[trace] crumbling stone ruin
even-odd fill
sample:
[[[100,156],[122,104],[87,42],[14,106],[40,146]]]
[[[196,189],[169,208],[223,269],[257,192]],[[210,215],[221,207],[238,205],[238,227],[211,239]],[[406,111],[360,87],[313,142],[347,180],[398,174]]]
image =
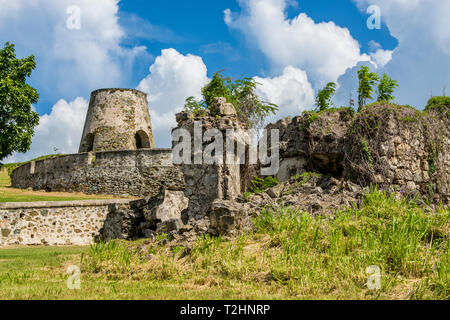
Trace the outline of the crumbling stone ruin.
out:
[[[243,165],[179,165],[185,179],[184,197],[178,196],[181,204],[188,198],[188,207],[178,211],[180,216],[162,229],[153,228],[154,233],[163,230],[178,240],[194,239],[196,235],[204,233],[215,235],[232,235],[251,228],[251,217],[262,210],[290,206],[315,214],[333,214],[337,209],[360,204],[364,193],[369,192],[372,185],[394,193],[398,197],[409,195],[424,203],[429,199],[432,189],[432,201],[449,204],[448,184],[449,180],[448,125],[442,115],[421,114],[408,107],[381,105],[368,108],[356,115],[349,109],[339,109],[322,112],[312,119],[310,114],[281,120],[267,127],[267,129],[280,129],[280,169],[276,176],[281,183],[261,193],[257,193],[244,197],[243,193],[248,190],[248,184],[244,180],[252,177],[243,173]],[[201,114],[182,112],[177,115],[178,128],[186,128],[192,134],[196,120],[202,122],[202,133],[211,128],[218,128],[220,132],[245,126],[238,122],[233,112],[221,112],[218,118],[214,108]],[[428,171],[433,149],[426,149],[434,143],[442,143],[436,156],[434,175]],[[410,175],[411,169],[420,164],[420,178]],[[382,153],[385,143],[392,147],[390,153]],[[218,110],[229,110],[230,105],[225,105]],[[225,100],[216,100],[216,104],[225,104]],[[149,201],[147,206],[152,208],[155,202]],[[250,170],[257,174],[258,165]],[[374,142],[380,136],[380,144]],[[367,147],[365,141],[372,141]],[[392,172],[398,174],[392,178]],[[173,210],[169,216],[174,217]]]
[[[225,139],[223,143],[222,164],[214,163],[208,164],[203,161],[197,165],[195,161],[196,154],[203,154],[207,147],[207,143],[199,144],[199,150],[195,150],[195,136],[194,131],[199,130],[203,136],[208,129],[217,129],[219,134],[224,136],[228,130],[244,129],[246,125],[239,121],[234,107],[222,98],[217,98],[212,109],[195,115],[191,112],[184,111],[176,115],[178,127],[173,130],[186,129],[190,139],[189,144],[193,152],[188,153],[191,163],[177,164],[184,177],[184,187],[181,192],[174,188],[162,188],[157,196],[145,199],[140,204],[140,210],[131,215],[125,212],[118,213],[123,217],[129,217],[121,220],[123,224],[118,228],[126,230],[131,220],[141,219],[140,230],[141,236],[154,235],[159,232],[169,233],[173,238],[192,239],[199,234],[209,233],[216,234],[222,231],[223,226],[239,228],[244,224],[240,222],[241,215],[226,214],[220,210],[224,208],[230,208],[245,189],[241,183],[241,173],[245,167],[238,164],[228,164],[225,158],[227,145]],[[102,239],[110,239],[115,237],[108,230],[115,229],[110,227],[102,230]],[[179,137],[179,140],[173,142],[173,151],[177,152],[179,143],[187,137]],[[134,238],[131,234],[125,234],[122,238]],[[241,141],[237,143],[246,143]]]
[[[173,149],[155,149],[145,95],[135,90],[105,89],[92,94],[79,154],[43,160],[21,166],[13,172],[12,181],[14,187],[138,196],[142,199],[111,205],[103,215],[103,225],[91,235],[98,240],[151,238],[163,232],[178,241],[190,241],[200,234],[231,236],[252,228],[251,217],[262,210],[290,206],[315,214],[332,214],[338,209],[351,205],[359,205],[364,193],[376,186],[401,197],[406,195],[425,205],[450,204],[450,145],[449,106],[443,111],[432,110],[423,114],[409,107],[390,104],[376,104],[367,107],[357,114],[350,108],[333,109],[317,113],[309,112],[291,119],[283,119],[271,124],[266,129],[279,129],[279,169],[275,176],[280,184],[258,193],[247,194],[253,176],[259,174],[262,166],[227,162],[226,153],[216,154],[205,141],[214,141],[222,145],[225,152],[229,146],[213,134],[200,144],[194,139],[196,129],[204,135],[210,128],[223,137],[228,130],[247,129],[247,124],[240,122],[233,105],[217,97],[212,108],[195,113],[184,111],[176,115],[177,127],[173,131]],[[190,146],[187,156],[189,163],[174,161],[174,157],[186,143]],[[196,162],[196,158],[207,151],[212,151],[212,156],[223,161],[210,163]],[[234,143],[248,151],[248,140],[238,134]],[[177,134],[181,128],[190,134],[185,136]]]
[[[135,89],[102,89],[92,92],[83,133],[80,144],[80,153],[46,159],[25,164],[17,168],[12,175],[12,186],[18,188],[32,188],[36,190],[59,191],[70,192],[75,191],[90,194],[109,194],[121,196],[134,196],[138,197],[155,195],[161,186],[182,189],[184,184],[184,179],[180,171],[172,163],[172,154],[171,149],[159,149],[155,147],[146,94]]]
[[[432,110],[424,114],[410,107],[380,104],[367,108],[355,118],[348,131],[348,140],[355,143],[347,143],[345,147],[345,168],[347,177],[362,185],[376,184],[384,189],[392,189],[408,194],[415,194],[419,196],[428,198],[432,202],[450,204],[450,120],[449,113]]]
[[[91,93],[90,101],[80,145],[79,153],[95,151],[129,150],[142,149],[151,149],[155,148],[155,144],[152,129],[146,94],[138,90],[112,89],[100,89]]]
[[[365,187],[372,185],[406,194],[432,198],[435,202],[450,203],[450,142],[448,114],[434,111],[423,114],[413,108],[388,104],[380,104],[367,107],[355,116],[348,108],[322,112],[312,122],[309,114],[289,120],[282,120],[268,126],[280,129],[280,149],[281,157],[280,170],[277,176],[282,182],[296,174],[311,171],[325,174],[351,181]]]
[[[191,161],[192,164],[183,164],[179,165],[180,169],[185,177],[185,194],[189,199],[189,207],[183,214],[182,219],[187,223],[191,223],[195,225],[198,232],[206,232],[209,228],[209,221],[208,214],[213,203],[218,200],[234,201],[243,191],[241,184],[241,169],[239,164],[227,163],[226,155],[227,147],[225,139],[222,140],[223,145],[222,164],[218,163],[208,164],[204,160],[199,164],[195,164],[195,158],[196,154],[203,154],[207,146],[204,141],[202,145],[199,146],[199,150],[195,150],[194,140],[195,123],[199,124],[199,130],[203,137],[208,129],[217,129],[220,136],[225,137],[227,130],[233,130],[242,129],[246,126],[238,121],[236,112],[231,103],[226,103],[225,99],[217,98],[212,108],[199,115],[194,115],[188,112],[182,112],[176,115],[178,126],[174,131],[180,128],[188,130],[191,140]],[[174,152],[176,150],[178,141],[173,141]]]

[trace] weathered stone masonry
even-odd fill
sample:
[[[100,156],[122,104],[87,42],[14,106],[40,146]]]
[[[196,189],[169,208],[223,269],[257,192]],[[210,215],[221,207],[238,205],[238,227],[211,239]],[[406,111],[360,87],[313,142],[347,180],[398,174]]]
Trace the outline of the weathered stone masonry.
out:
[[[346,109],[322,112],[313,121],[308,115],[298,116],[292,119],[284,119],[268,126],[268,129],[280,129],[280,169],[277,175],[278,181],[287,181],[292,176],[309,171],[330,174],[336,177],[352,180],[362,186],[376,185],[387,190],[391,189],[407,194],[417,194],[445,204],[450,204],[450,118],[444,113],[430,112],[423,114],[409,107],[389,104],[381,104],[368,107],[356,115]]]
[[[232,104],[226,102],[225,98],[216,98],[211,109],[196,115],[190,112],[182,112],[176,115],[178,127],[190,131],[191,141],[191,164],[183,164],[179,166],[184,175],[185,183],[184,195],[189,199],[189,207],[181,213],[182,222],[193,228],[198,234],[207,232],[214,233],[224,225],[238,227],[236,221],[238,217],[232,216],[215,209],[231,205],[244,190],[242,169],[243,165],[227,163],[226,159],[227,147],[225,139],[223,139],[223,159],[222,164],[194,164],[195,157],[194,134],[196,122],[201,125],[199,129],[203,136],[208,129],[217,129],[221,136],[225,137],[227,130],[235,130],[246,129],[246,125],[240,121]],[[235,142],[245,146],[246,142],[241,137],[235,136]],[[200,152],[204,152],[210,142],[204,140]],[[173,141],[174,152],[178,143]]]
[[[123,150],[129,150],[145,148],[155,148],[155,144],[153,135],[146,94],[140,91],[132,89],[101,89],[92,92],[81,141],[80,144],[79,152]]]
[[[170,149],[143,149],[139,150],[115,151],[75,154],[42,160],[25,164],[13,171],[12,186],[19,188],[32,188],[38,190],[77,192],[83,192],[89,194],[102,194],[142,196],[152,196],[163,186],[172,190],[182,190],[184,186],[183,176],[179,168],[172,165],[172,154]]]
[[[266,128],[280,130],[280,169],[276,177],[282,183],[260,194],[243,197],[242,192],[247,191],[249,180],[259,167],[234,164],[195,164],[194,156],[208,149],[209,142],[205,141],[195,151],[194,130],[204,133],[215,127],[222,136],[230,129],[245,129],[232,105],[223,98],[217,98],[211,109],[199,113],[183,112],[176,115],[178,127],[190,133],[191,159],[194,164],[172,164],[172,149],[138,149],[143,146],[141,138],[122,135],[122,128],[111,132],[112,138],[130,142],[126,147],[133,150],[117,151],[113,142],[110,151],[89,152],[53,158],[22,165],[13,172],[12,183],[14,187],[61,191],[138,196],[143,198],[135,201],[88,204],[63,204],[59,203],[20,205],[8,204],[0,205],[0,244],[87,244],[95,240],[151,238],[162,231],[178,241],[191,241],[200,234],[233,235],[251,227],[251,215],[265,207],[293,206],[312,213],[332,214],[333,210],[360,202],[364,192],[368,192],[371,184],[394,192],[395,196],[420,195],[436,203],[450,204],[450,128],[448,115],[431,112],[421,113],[411,108],[394,105],[374,105],[355,115],[350,109],[338,109],[281,120]],[[98,93],[113,95],[102,97],[111,103],[115,100],[115,90],[107,89]],[[177,151],[187,136],[173,141],[173,149]],[[248,147],[246,140],[238,137],[235,142]],[[298,175],[311,170],[324,175]],[[109,143],[92,147],[97,151],[108,147]]]
[[[19,203],[0,203],[0,246],[13,245],[87,245],[92,243],[96,237],[98,237],[107,217],[119,207],[128,209],[131,208],[130,200],[89,200],[87,201],[55,202]]]

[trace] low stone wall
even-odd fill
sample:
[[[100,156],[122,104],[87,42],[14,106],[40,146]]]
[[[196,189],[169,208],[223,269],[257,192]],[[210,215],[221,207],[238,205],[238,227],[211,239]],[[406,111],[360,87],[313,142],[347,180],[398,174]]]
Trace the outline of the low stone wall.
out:
[[[87,245],[92,243],[99,235],[108,217],[119,207],[131,208],[133,201],[128,200],[90,200],[86,201],[54,202],[19,203],[0,203],[0,246],[17,245]]]
[[[184,179],[180,170],[172,164],[172,156],[171,149],[142,149],[138,150],[118,151],[73,154],[42,160],[25,164],[15,169],[12,175],[12,186],[18,188],[53,191],[76,192],[81,192],[89,194],[108,194],[126,196],[152,196],[156,194],[162,185],[171,190],[182,190],[184,186]]]

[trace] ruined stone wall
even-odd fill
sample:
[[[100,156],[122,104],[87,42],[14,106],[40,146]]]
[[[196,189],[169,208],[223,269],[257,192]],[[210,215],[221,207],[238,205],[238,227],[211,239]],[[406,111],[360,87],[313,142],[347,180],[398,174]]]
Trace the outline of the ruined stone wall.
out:
[[[437,202],[450,203],[450,141],[449,116],[445,112],[439,114],[431,112],[423,113],[409,107],[391,104],[370,105],[354,116],[348,109],[338,109],[315,114],[311,113],[296,117],[291,120],[284,119],[268,126],[268,129],[280,129],[280,170],[276,177],[281,181],[286,181],[294,175],[308,171],[318,172],[353,181],[364,187],[375,185],[387,190],[393,190],[406,194],[417,194]]]
[[[94,151],[127,150],[146,148],[155,148],[155,144],[153,135],[148,107],[147,97],[145,93],[132,89],[101,89],[92,92],[79,150],[80,153]]]
[[[211,227],[209,214],[210,214],[213,202],[223,200],[228,201],[232,201],[242,193],[241,186],[241,165],[237,163],[227,163],[226,158],[226,140],[225,138],[227,130],[237,130],[246,127],[238,120],[236,112],[232,104],[226,102],[225,98],[217,98],[211,110],[204,110],[198,114],[194,114],[190,112],[182,112],[177,115],[178,128],[186,129],[190,133],[191,141],[191,164],[183,164],[179,165],[180,169],[183,173],[185,181],[185,187],[184,194],[189,200],[188,208],[183,212],[182,217],[183,222],[194,227],[195,231],[200,233],[208,231]],[[194,139],[195,123],[201,123],[199,130],[203,136],[208,129],[215,129],[219,131],[223,138],[223,158],[222,164],[217,163],[211,164],[204,163],[200,164],[195,164],[194,158],[195,152]],[[210,141],[203,141],[200,152],[204,152]],[[173,142],[174,151],[179,142]]]
[[[31,188],[38,190],[76,192],[83,192],[89,194],[108,194],[126,196],[151,196],[156,194],[162,185],[172,190],[182,190],[184,186],[184,181],[181,171],[176,167],[172,165],[171,149],[143,149],[141,150],[115,151],[91,153],[85,153],[69,155],[42,160],[25,164],[15,169],[12,175],[12,186],[18,188]]]
[[[280,140],[280,169],[276,176],[279,181],[288,181],[292,176],[309,171],[325,172],[335,176],[341,176],[343,172],[344,139],[348,128],[353,120],[353,113],[348,109],[342,109],[338,110],[323,112],[318,115],[309,113],[289,119],[282,119],[273,124],[269,124],[265,129],[278,129]]]
[[[89,200],[87,201],[54,202],[18,203],[0,203],[0,246],[17,245],[87,245],[92,243],[99,235],[109,215],[116,210],[117,207],[130,208],[130,200]]]
[[[361,184],[375,184],[385,189],[392,189],[407,194],[420,194],[436,202],[450,203],[450,136],[448,127],[449,123],[448,115],[429,112],[423,113],[407,106],[387,105],[374,105],[367,108],[357,116],[348,130],[345,146],[345,159],[346,175],[351,179]]]

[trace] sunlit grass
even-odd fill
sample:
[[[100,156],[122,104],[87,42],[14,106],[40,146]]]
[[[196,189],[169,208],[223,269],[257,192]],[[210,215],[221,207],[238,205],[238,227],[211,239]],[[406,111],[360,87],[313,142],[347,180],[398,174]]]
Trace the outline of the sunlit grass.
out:
[[[0,169],[0,187],[6,187],[11,185],[11,180],[8,174],[7,169]]]
[[[313,216],[288,207],[275,212],[264,211],[254,219],[255,231],[230,240],[202,235],[189,249],[164,243],[162,234],[155,241],[143,240],[134,242],[116,241],[95,244],[89,247],[52,256],[51,249],[41,258],[30,259],[26,250],[42,250],[38,249],[19,249],[16,257],[11,256],[16,249],[0,251],[0,295],[5,298],[96,299],[450,299],[450,209],[443,208],[434,213],[425,212],[414,203],[406,200],[399,201],[376,190],[365,197],[361,208],[350,208],[338,212],[333,216]],[[81,266],[82,290],[68,290],[65,285],[66,278],[65,269],[69,263]],[[378,266],[381,271],[381,287],[377,290],[368,289],[367,283],[369,276],[366,272],[368,266]]]

